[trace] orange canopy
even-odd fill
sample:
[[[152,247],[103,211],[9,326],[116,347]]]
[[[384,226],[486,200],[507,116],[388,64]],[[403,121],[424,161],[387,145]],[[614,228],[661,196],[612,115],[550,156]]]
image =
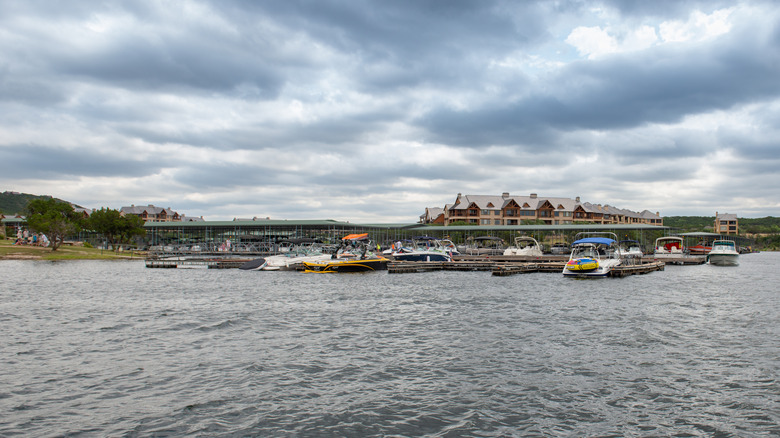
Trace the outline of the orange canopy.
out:
[[[343,240],[358,240],[367,239],[368,237],[368,233],[363,233],[361,234],[351,234],[346,236],[341,239]]]

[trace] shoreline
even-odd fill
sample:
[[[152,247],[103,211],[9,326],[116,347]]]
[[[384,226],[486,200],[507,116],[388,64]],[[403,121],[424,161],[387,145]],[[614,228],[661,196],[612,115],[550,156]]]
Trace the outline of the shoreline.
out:
[[[68,245],[62,246],[56,251],[52,251],[50,247],[42,247],[26,245],[14,245],[14,241],[9,239],[0,239],[0,261],[7,260],[33,260],[50,261],[73,260],[145,260],[145,253],[139,252],[131,252],[130,255],[94,248],[86,248],[82,246],[72,246]]]

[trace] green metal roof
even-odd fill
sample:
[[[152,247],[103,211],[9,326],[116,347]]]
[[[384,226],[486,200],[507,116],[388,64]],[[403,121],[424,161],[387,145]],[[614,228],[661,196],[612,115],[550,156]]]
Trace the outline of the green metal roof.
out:
[[[332,220],[259,220],[257,221],[248,220],[244,221],[199,221],[177,222],[145,222],[144,228],[174,228],[178,227],[187,228],[194,228],[210,226],[211,227],[272,227],[295,226],[353,226],[357,225],[347,222],[343,222]]]
[[[431,230],[460,231],[573,231],[586,229],[593,230],[664,230],[670,227],[645,224],[616,224],[612,225],[590,224],[554,225],[539,225],[469,225],[447,226],[439,226],[421,225],[411,229],[418,230],[426,229]]]
[[[461,231],[479,232],[498,231],[573,231],[586,229],[591,230],[666,230],[670,227],[644,224],[616,224],[612,225],[590,224],[550,225],[462,225],[452,226],[426,225],[414,223],[393,223],[369,224],[346,222],[331,220],[262,220],[258,221],[207,221],[185,222],[146,222],[144,228],[188,228],[211,227],[235,227],[248,228],[255,227],[259,228],[270,227],[329,227],[362,228],[403,229],[421,231],[425,230],[442,232]]]

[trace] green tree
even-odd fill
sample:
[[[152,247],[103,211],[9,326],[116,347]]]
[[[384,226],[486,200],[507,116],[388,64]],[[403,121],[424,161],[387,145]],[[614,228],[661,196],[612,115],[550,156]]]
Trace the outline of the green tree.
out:
[[[51,242],[52,251],[56,251],[62,244],[65,238],[77,233],[81,228],[81,216],[75,212],[73,207],[70,203],[58,201],[52,198],[46,199],[36,199],[31,201],[27,206],[26,210],[27,215],[26,220],[28,227],[35,232],[45,234]]]
[[[106,208],[102,208],[99,210],[94,211],[86,221],[86,227],[95,232],[103,236],[111,247],[116,249],[118,243],[127,242],[131,240],[133,236],[146,234],[143,225],[143,220],[136,216],[132,215],[122,216],[120,211]]]

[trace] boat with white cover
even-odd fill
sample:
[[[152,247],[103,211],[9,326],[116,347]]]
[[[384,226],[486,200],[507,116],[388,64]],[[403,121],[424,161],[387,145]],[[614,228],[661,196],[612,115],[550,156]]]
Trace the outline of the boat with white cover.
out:
[[[684,256],[684,245],[682,237],[674,236],[666,236],[656,239],[654,253],[654,257],[658,259],[669,258],[678,258]]]
[[[619,244],[621,251],[621,256],[624,258],[629,258],[640,259],[644,256],[641,246],[640,242],[633,240],[621,240]]]
[[[519,236],[514,238],[514,246],[510,246],[504,251],[503,255],[508,256],[521,256],[542,257],[543,253],[537,240],[532,237],[526,236]]]

